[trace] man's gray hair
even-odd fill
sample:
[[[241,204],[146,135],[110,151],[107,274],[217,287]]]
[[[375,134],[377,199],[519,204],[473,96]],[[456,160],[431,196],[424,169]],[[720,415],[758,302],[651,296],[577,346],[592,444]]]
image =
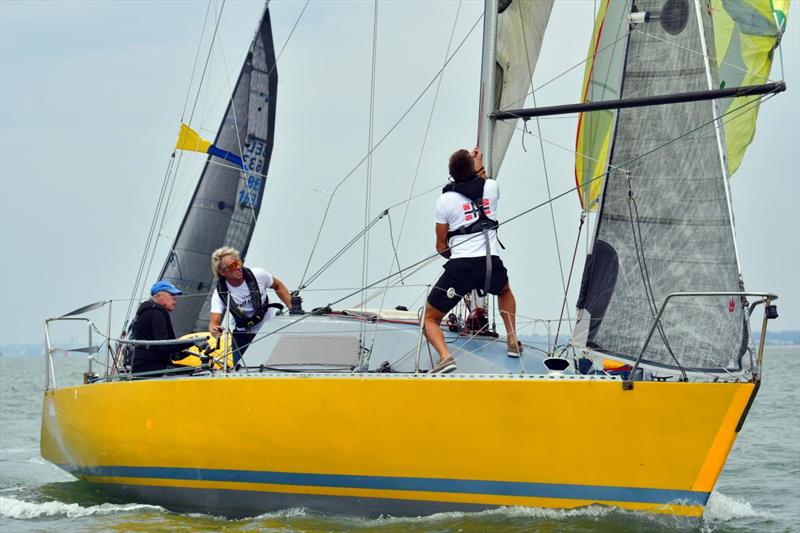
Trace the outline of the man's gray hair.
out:
[[[234,248],[228,246],[224,246],[217,249],[212,253],[211,260],[211,269],[214,277],[218,277],[221,275],[219,271],[221,261],[224,257],[228,256],[241,261],[240,252]]]

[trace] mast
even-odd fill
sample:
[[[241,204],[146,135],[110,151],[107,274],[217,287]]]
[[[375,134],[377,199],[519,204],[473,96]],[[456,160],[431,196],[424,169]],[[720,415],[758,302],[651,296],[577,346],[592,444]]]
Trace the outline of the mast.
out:
[[[495,120],[490,116],[496,109],[496,49],[498,4],[497,0],[484,0],[484,21],[481,78],[478,144],[483,152],[483,159],[487,177],[492,178],[496,175],[492,159],[493,151],[492,146]]]

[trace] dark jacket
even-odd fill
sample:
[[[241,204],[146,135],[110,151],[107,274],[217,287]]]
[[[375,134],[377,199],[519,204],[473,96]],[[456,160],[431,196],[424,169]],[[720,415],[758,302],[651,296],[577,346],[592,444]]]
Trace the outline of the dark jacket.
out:
[[[170,340],[175,339],[175,335],[168,312],[163,306],[151,300],[147,300],[138,307],[132,330],[132,338],[136,340]],[[177,351],[175,346],[147,346],[137,345],[134,350],[132,369],[133,373],[153,371],[171,367],[171,357],[173,352]]]

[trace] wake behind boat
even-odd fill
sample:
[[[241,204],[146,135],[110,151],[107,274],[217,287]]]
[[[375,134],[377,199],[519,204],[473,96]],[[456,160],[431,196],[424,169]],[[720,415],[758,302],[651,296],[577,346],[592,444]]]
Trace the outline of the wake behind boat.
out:
[[[160,274],[186,294],[171,317],[177,333],[202,332],[172,344],[195,345],[182,370],[157,377],[133,374],[124,355],[132,347],[155,343],[111,334],[111,302],[100,302],[48,320],[88,322],[90,365],[83,385],[57,386],[49,356],[42,419],[41,455],[63,469],[110,492],[181,511],[243,516],[289,507],[304,507],[337,513],[411,515],[512,505],[569,508],[594,504],[692,516],[700,515],[758,390],[767,319],[776,317],[775,294],[747,291],[741,279],[728,186],[754,130],[759,100],[784,88],[766,79],[789,4],[762,1],[716,2],[714,11],[690,0],[604,2],[599,11],[587,63],[582,102],[565,109],[524,109],[552,3],[487,0],[484,15],[479,137],[489,176],[496,178],[520,117],[580,111],[575,178],[585,217],[595,222],[582,278],[578,320],[569,344],[560,343],[561,320],[545,342],[526,341],[519,358],[508,357],[505,337],[495,328],[490,299],[470,293],[442,326],[458,370],[446,375],[430,373],[437,359],[420,329],[424,310],[366,308],[366,301],[393,289],[435,258],[426,257],[314,310],[303,309],[303,295],[315,276],[305,274],[286,313],[267,320],[240,363],[205,333],[215,282],[208,267],[213,250],[226,244],[247,251],[268,179],[278,105],[278,75],[269,11],[266,7],[215,139],[210,142],[183,125],[176,148],[208,153],[205,167]],[[753,347],[749,316],[762,306],[761,344]],[[109,312],[107,328],[99,327],[86,315],[101,308]],[[752,45],[760,54],[739,57],[733,43]],[[427,296],[428,284],[417,283],[417,292]]]

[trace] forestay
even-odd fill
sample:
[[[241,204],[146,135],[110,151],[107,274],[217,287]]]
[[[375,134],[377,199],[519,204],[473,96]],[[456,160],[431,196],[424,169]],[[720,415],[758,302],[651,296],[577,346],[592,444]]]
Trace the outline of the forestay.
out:
[[[170,280],[188,295],[196,294],[202,296],[184,298],[171,316],[175,330],[179,335],[187,332],[207,329],[211,289],[215,281],[210,270],[210,257],[214,249],[224,245],[232,246],[246,253],[261,205],[273,144],[277,82],[277,73],[269,13],[266,7],[263,16],[246,58],[214,143],[215,147],[241,157],[241,167],[216,155],[209,155],[188,209],[162,271],[161,278]]]
[[[720,114],[719,101],[698,102],[627,109],[618,111],[594,243],[585,265],[579,300],[579,320],[572,342],[624,360],[634,360],[643,348],[657,312],[667,296],[673,292],[742,291],[730,206],[722,129],[713,127]],[[626,41],[621,97],[626,98],[706,90],[718,87],[711,14],[706,2],[678,0],[635,0],[639,18]],[[710,372],[739,371],[750,340],[742,299],[716,296],[674,299],[670,302],[643,356],[644,364]],[[604,25],[618,28],[627,23],[632,2],[625,2],[627,9],[616,14],[622,19]],[[651,15],[649,22],[644,22],[643,11]]]

